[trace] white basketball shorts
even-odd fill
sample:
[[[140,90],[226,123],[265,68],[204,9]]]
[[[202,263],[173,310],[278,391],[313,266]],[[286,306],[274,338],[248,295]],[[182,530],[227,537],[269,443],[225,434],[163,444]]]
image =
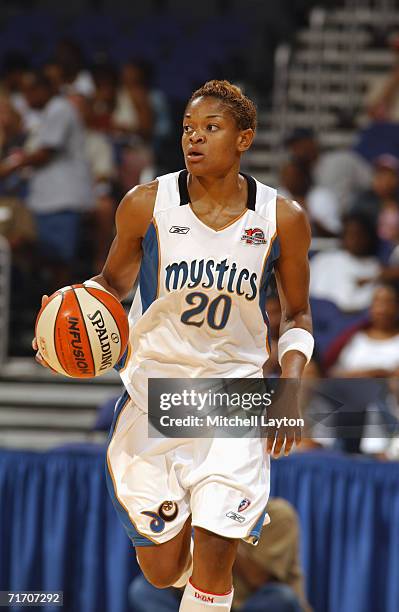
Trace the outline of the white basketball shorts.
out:
[[[117,402],[107,450],[107,485],[114,505],[134,546],[146,546],[160,544],[173,538],[179,533],[190,515],[192,524],[228,538],[244,539],[256,545],[263,525],[269,521],[265,509],[269,494],[270,482],[270,465],[264,442],[258,438],[169,439],[148,437],[148,415],[137,407],[126,392]]]

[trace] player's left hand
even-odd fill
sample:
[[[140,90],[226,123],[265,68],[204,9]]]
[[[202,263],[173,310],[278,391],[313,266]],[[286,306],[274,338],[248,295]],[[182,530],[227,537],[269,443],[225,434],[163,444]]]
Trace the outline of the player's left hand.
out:
[[[277,459],[281,454],[288,455],[292,449],[295,443],[297,447],[301,442],[302,428],[299,419],[301,419],[299,404],[299,381],[292,379],[280,379],[277,391],[271,405],[267,410],[268,427],[266,433],[266,451]]]

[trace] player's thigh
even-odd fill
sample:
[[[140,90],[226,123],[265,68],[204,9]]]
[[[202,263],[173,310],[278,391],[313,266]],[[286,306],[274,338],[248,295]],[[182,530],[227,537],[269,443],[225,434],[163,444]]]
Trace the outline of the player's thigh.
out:
[[[135,546],[157,546],[175,538],[182,530],[190,514],[189,498],[187,490],[181,486],[179,476],[179,462],[174,460],[177,453],[177,442],[160,439],[148,439],[147,415],[141,412],[129,399],[126,393],[118,402],[112,424],[107,452],[107,483],[110,495],[119,516],[130,538]]]
[[[209,442],[200,440],[198,444],[207,443],[208,447],[204,444],[206,456],[202,463],[198,461],[189,477],[191,481],[191,501],[192,525],[232,540],[240,539],[257,540],[262,525],[265,521],[265,509],[268,498],[270,485],[269,476],[269,458],[266,454],[263,439],[215,439]],[[201,458],[201,447],[197,455]]]

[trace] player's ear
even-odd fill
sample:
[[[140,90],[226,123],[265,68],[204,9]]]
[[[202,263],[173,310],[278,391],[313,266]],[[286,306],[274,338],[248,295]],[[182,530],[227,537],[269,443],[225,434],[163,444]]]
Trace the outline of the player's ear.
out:
[[[254,131],[250,128],[248,128],[248,129],[240,131],[240,133],[238,139],[238,149],[240,152],[244,152],[249,149],[253,141],[254,137]]]

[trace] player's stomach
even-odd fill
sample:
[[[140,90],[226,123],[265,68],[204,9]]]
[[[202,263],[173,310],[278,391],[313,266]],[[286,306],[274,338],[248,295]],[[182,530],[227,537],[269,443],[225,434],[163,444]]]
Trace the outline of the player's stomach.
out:
[[[262,376],[262,367],[268,356],[266,345],[266,328],[262,318],[258,326],[254,326],[254,312],[251,317],[251,326],[250,330],[238,306],[234,304],[231,309],[228,325],[221,326],[222,314],[218,313],[213,326],[204,321],[201,325],[195,324],[201,321],[199,316],[185,324],[179,311],[156,308],[155,302],[132,328],[130,338],[132,351],[130,360],[121,376],[132,397],[144,410],[147,402],[147,378],[242,378]]]

